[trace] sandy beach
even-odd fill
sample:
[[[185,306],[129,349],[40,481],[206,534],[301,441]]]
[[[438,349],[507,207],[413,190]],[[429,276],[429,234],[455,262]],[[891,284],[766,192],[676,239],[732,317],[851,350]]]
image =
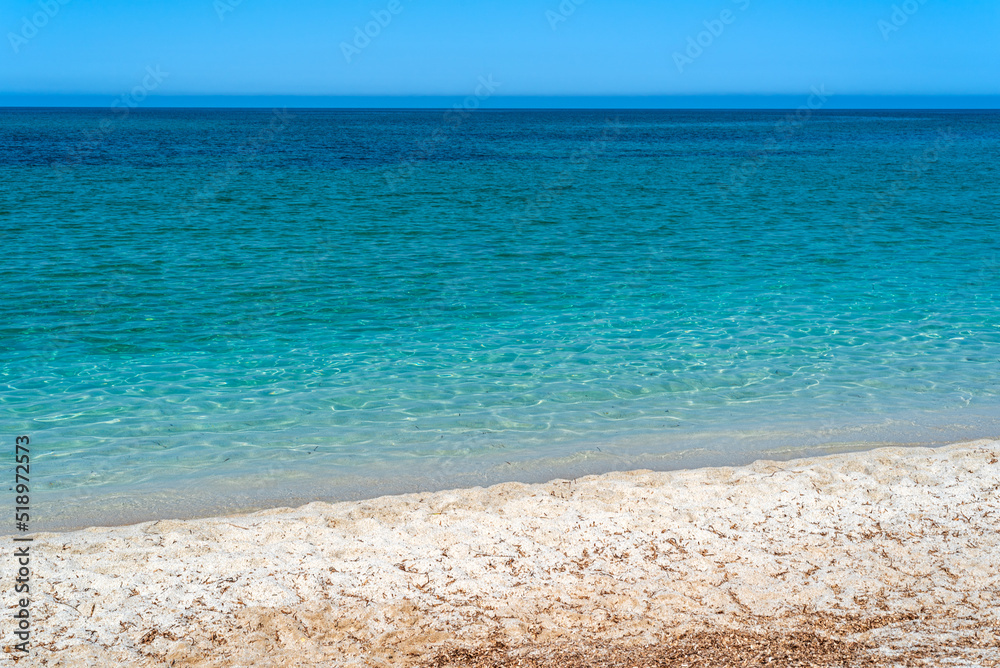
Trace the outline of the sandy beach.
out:
[[[808,459],[663,473],[634,471],[532,485],[514,484],[273,510],[233,517],[159,522],[36,536],[31,546],[33,646],[29,657],[12,650],[12,631],[4,632],[3,666],[469,666],[923,665],[1000,666],[1000,441],[978,441],[939,448],[893,448]]]

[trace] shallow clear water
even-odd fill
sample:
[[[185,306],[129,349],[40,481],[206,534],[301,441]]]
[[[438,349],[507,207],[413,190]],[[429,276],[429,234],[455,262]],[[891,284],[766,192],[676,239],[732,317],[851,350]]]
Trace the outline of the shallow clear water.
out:
[[[432,111],[202,111],[0,110],[1,348],[0,433],[32,437],[35,526],[52,528],[495,482],[540,479],[640,466],[667,468],[894,443],[937,443],[1000,434],[1000,244],[997,197],[1000,114],[944,112],[821,112],[795,126],[780,112],[483,112],[463,118]]]

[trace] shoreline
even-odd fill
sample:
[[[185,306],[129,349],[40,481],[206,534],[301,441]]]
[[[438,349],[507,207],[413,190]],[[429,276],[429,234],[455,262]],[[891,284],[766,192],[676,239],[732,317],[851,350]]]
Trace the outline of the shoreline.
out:
[[[543,454],[505,451],[492,457],[415,460],[405,465],[387,460],[345,470],[327,461],[315,461],[312,469],[290,461],[277,461],[249,470],[221,470],[205,478],[196,474],[137,484],[101,485],[56,493],[51,489],[33,502],[32,527],[37,531],[59,533],[97,527],[116,527],[160,520],[196,520],[282,508],[296,508],[317,501],[328,503],[360,502],[382,497],[489,486],[509,482],[538,484],[557,479],[574,479],[622,471],[645,470],[660,472],[749,465],[760,459],[780,461],[868,451],[888,447],[933,448],[995,437],[1000,431],[1000,418],[990,420],[981,413],[968,413],[976,426],[958,429],[954,418],[946,421],[947,428],[936,422],[918,422],[914,416],[902,415],[822,433],[814,426],[791,422],[772,429],[710,430],[674,435],[665,441],[663,432],[628,434],[609,441],[584,440],[568,451]]]
[[[682,665],[684,661],[754,660],[762,647],[776,659],[766,665],[843,665],[906,665],[921,658],[965,657],[966,665],[1000,665],[1000,440],[981,440],[934,448],[889,448],[785,461],[664,472],[628,471],[538,484],[504,483],[495,486],[410,494],[194,520],[166,520],[36,535],[32,544],[34,647],[29,665],[232,666],[347,666],[570,665]]]

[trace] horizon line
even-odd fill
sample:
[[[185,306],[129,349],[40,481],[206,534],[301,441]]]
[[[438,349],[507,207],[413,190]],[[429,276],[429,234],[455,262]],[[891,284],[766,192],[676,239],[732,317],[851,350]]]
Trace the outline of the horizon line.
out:
[[[725,93],[654,95],[513,95],[482,98],[445,95],[227,95],[189,94],[138,96],[95,93],[0,93],[0,108],[5,109],[166,109],[232,109],[285,108],[323,110],[423,110],[460,108],[485,111],[562,109],[683,110],[795,110],[807,105],[811,111],[883,110],[888,111],[994,111],[1000,109],[1000,95],[994,94],[837,94],[830,92],[816,100],[806,94],[729,94]]]
[[[476,112],[541,111],[742,111],[781,112],[796,111],[791,107],[494,107],[474,110]],[[948,111],[963,112],[1000,112],[1000,106],[996,107],[843,107],[809,110],[816,114],[839,112],[876,111],[909,112],[944,112]],[[454,107],[305,107],[283,106],[282,110],[307,111],[407,111],[446,112]],[[129,111],[195,110],[246,111],[273,111],[275,107],[265,106],[144,106],[127,110]],[[83,105],[0,105],[0,110],[107,110],[105,106]]]

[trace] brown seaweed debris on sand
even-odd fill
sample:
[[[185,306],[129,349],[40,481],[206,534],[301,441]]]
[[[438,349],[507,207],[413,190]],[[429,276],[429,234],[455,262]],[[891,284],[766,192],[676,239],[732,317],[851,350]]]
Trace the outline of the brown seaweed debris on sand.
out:
[[[497,639],[476,647],[451,646],[413,665],[419,668],[699,668],[703,666],[717,668],[757,667],[778,668],[823,668],[837,666],[856,668],[898,668],[946,665],[956,665],[954,659],[974,660],[973,664],[962,662],[964,666],[1000,667],[1000,661],[971,657],[968,651],[943,651],[941,647],[912,647],[887,653],[881,643],[865,642],[809,631],[770,631],[723,629],[717,628],[682,633],[664,637],[656,643],[635,645],[616,643],[596,645],[591,643],[583,645],[556,644],[545,646],[512,647]]]

